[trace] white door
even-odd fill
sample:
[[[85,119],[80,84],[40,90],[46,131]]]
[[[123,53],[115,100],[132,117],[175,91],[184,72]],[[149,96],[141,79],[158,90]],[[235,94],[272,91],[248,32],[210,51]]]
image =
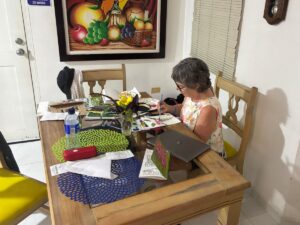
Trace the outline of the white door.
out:
[[[27,50],[26,39],[22,15],[21,4],[20,0],[0,0],[0,26],[2,30],[0,36],[0,130],[8,142],[34,139],[39,137],[36,116],[35,103]]]

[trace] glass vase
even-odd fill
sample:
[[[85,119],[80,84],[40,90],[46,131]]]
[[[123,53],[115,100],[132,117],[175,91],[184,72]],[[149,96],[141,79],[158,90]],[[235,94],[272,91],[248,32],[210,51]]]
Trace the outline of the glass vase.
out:
[[[132,110],[126,110],[126,111],[120,114],[121,131],[123,135],[128,136],[130,136],[132,131],[133,114]]]
[[[102,105],[100,104],[104,104],[103,103],[102,95],[101,95],[97,93],[93,93],[90,97],[89,102],[90,100],[90,107],[96,107]]]

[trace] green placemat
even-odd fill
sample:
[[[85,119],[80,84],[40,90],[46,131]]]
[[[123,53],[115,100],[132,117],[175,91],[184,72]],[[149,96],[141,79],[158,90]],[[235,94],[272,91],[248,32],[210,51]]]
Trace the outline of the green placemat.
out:
[[[97,150],[98,153],[119,151],[127,149],[129,143],[125,136],[117,132],[109,130],[93,129],[89,130],[85,131],[79,132],[78,137],[79,135],[79,143],[82,147],[89,146],[96,146]],[[57,160],[61,162],[65,161],[63,157],[63,151],[65,150],[66,144],[66,137],[62,137],[52,146],[52,150]]]

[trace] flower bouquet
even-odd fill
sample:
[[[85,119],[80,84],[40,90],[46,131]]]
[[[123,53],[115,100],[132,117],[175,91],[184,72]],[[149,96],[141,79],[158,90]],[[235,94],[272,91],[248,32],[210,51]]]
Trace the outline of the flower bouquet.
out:
[[[110,96],[104,95],[103,96],[108,98],[112,101],[116,108],[116,110],[119,115],[121,126],[122,133],[126,136],[127,136],[131,135],[131,131],[133,119],[133,113],[137,113],[139,109],[140,106],[138,100],[138,95],[134,93],[127,91],[123,91],[125,92],[121,92],[121,93],[118,100],[112,99]]]

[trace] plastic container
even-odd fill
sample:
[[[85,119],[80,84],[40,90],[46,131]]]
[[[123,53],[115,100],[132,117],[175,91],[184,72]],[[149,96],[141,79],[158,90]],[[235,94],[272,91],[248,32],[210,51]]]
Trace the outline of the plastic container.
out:
[[[80,147],[78,137],[78,133],[80,129],[78,116],[75,114],[75,110],[74,108],[70,108],[69,110],[68,108],[68,114],[65,119],[64,123],[64,127],[66,136],[66,149],[71,149],[75,148]]]

